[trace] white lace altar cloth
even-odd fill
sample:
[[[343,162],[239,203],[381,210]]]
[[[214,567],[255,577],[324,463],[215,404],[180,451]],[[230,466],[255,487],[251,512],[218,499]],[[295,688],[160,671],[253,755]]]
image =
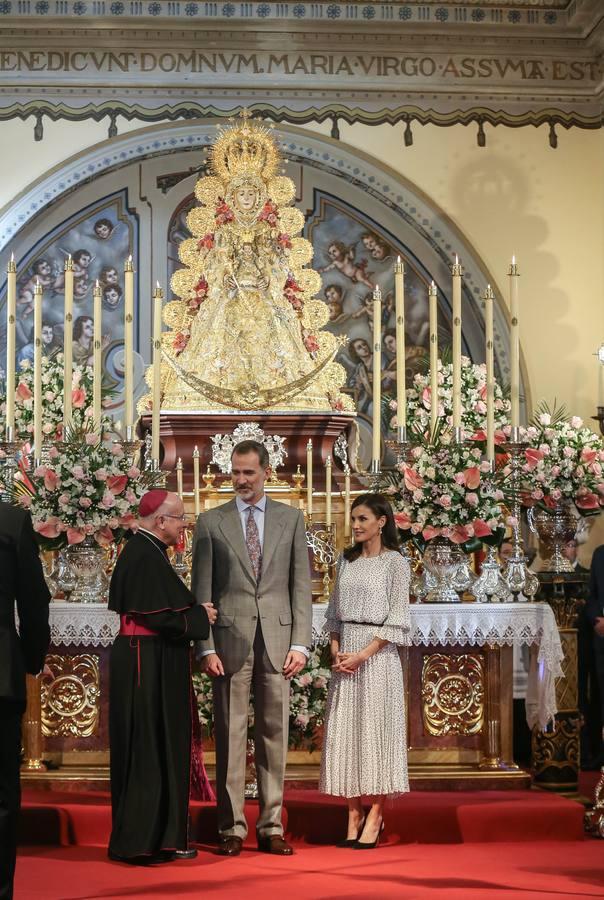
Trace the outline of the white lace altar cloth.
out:
[[[563,651],[553,611],[546,603],[501,603],[493,604],[462,603],[458,604],[411,604],[411,618],[412,628],[409,640],[412,645],[511,646],[519,647],[525,645],[535,649],[531,656],[525,700],[527,723],[532,728],[535,724],[544,729],[553,718],[557,710],[556,703],[555,678],[562,676]],[[327,605],[315,605],[313,612],[313,635],[322,631]]]
[[[556,713],[555,679],[562,675],[563,652],[554,614],[546,603],[461,604],[412,604],[410,644],[419,645],[468,645],[529,646],[538,650],[531,657],[525,701],[528,725],[544,728]],[[110,647],[119,630],[119,617],[101,604],[83,604],[55,601],[50,604],[51,643],[56,646],[66,645],[96,647]],[[328,604],[313,604],[313,639],[317,642],[322,632]]]

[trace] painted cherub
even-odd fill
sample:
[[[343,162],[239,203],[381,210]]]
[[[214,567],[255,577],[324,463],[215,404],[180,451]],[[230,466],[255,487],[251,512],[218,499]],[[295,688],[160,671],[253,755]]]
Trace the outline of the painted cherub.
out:
[[[348,278],[354,283],[360,283],[365,284],[368,288],[373,289],[374,285],[370,280],[368,276],[372,273],[366,271],[367,261],[355,262],[355,247],[347,247],[342,241],[332,241],[327,248],[327,253],[331,261],[327,266],[317,269],[321,273],[336,270]]]

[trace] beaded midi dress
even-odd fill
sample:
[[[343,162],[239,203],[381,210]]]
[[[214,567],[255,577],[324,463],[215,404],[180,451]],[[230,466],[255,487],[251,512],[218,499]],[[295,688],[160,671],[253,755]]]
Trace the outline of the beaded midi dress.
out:
[[[340,634],[340,651],[354,653],[366,647],[373,638],[388,640],[388,644],[367,660],[352,674],[332,673],[327,699],[324,737],[319,788],[324,793],[347,797],[402,794],[408,792],[406,709],[402,666],[397,646],[409,644],[410,624],[409,599],[410,568],[407,561],[396,551],[385,551],[376,557],[360,557],[351,563],[340,557],[334,591],[329,604],[324,630]]]

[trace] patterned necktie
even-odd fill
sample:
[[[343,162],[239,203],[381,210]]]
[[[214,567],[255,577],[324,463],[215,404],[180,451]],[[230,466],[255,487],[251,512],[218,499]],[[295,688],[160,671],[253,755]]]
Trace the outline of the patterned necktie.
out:
[[[259,581],[262,567],[262,552],[258,528],[254,516],[254,505],[248,508],[248,516],[246,524],[246,543],[253,570],[257,581]]]

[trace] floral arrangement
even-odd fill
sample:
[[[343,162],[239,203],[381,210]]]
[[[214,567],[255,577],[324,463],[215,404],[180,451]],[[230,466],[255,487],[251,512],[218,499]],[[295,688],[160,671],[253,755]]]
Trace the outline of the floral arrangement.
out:
[[[63,434],[63,388],[64,380],[63,355],[59,354],[53,358],[42,357],[41,373],[42,387],[42,396],[44,403],[44,422],[42,428],[43,434],[49,441],[62,440]],[[25,443],[30,441],[33,431],[33,410],[34,370],[29,361],[24,360],[17,374],[15,396],[15,429],[17,438]],[[93,375],[92,367],[75,365],[73,369],[72,392],[72,420],[75,428],[83,427],[87,421],[92,421]],[[6,403],[4,399],[0,405],[0,429],[5,433],[6,417]],[[108,417],[103,417],[103,428],[109,428],[111,421]],[[105,397],[110,392],[104,391]]]
[[[476,440],[486,440],[486,401],[487,395],[486,364],[473,364],[468,357],[461,357],[461,406],[462,428],[466,436],[471,437]],[[425,434],[430,427],[431,409],[431,400],[430,371],[414,375],[413,384],[406,392],[407,402],[407,427],[416,433]],[[438,380],[439,402],[438,419],[442,423],[452,426],[452,395],[453,383],[452,364],[445,364],[439,359],[438,370]],[[505,439],[504,426],[509,422],[510,404],[496,380],[494,386],[495,428],[495,443],[503,443]],[[390,420],[390,428],[397,428],[396,416]],[[396,410],[396,399],[390,402],[391,409]]]
[[[141,497],[157,478],[156,473],[142,472],[125,455],[119,442],[110,447],[102,442],[101,435],[93,432],[91,423],[84,430],[67,434],[67,442],[59,448],[53,446],[49,452],[49,461],[27,473],[23,467],[15,475],[15,501],[30,510],[34,527],[44,549],[52,550],[79,543],[90,537],[105,548],[119,539],[133,521]]]
[[[522,432],[522,439],[529,444],[524,450],[521,471],[523,479],[523,496],[526,504],[552,508],[562,501],[571,500],[583,515],[595,514],[604,504],[604,443],[601,438],[584,425],[582,419],[576,416],[568,420],[564,408],[550,410],[546,404],[542,404],[530,425]],[[511,468],[507,465],[504,473],[509,474]]]
[[[291,680],[289,724],[289,746],[295,748],[313,750],[317,748],[317,731],[323,723],[330,672],[329,664],[327,660],[329,649],[327,643],[321,643],[313,648],[306,667]],[[208,675],[201,673],[193,673],[193,683],[201,725],[209,738],[213,735],[213,715],[212,680]],[[254,714],[251,702],[248,714],[248,736],[253,738]]]
[[[497,545],[502,542],[505,531],[502,504],[506,500],[499,475],[491,475],[489,463],[481,460],[481,448],[474,444],[449,442],[450,436],[445,432],[435,446],[425,442],[413,448],[410,460],[400,464],[396,483],[386,490],[393,495],[396,525],[422,549],[426,542],[435,537],[442,536],[461,546],[467,552],[473,552],[481,542]]]

